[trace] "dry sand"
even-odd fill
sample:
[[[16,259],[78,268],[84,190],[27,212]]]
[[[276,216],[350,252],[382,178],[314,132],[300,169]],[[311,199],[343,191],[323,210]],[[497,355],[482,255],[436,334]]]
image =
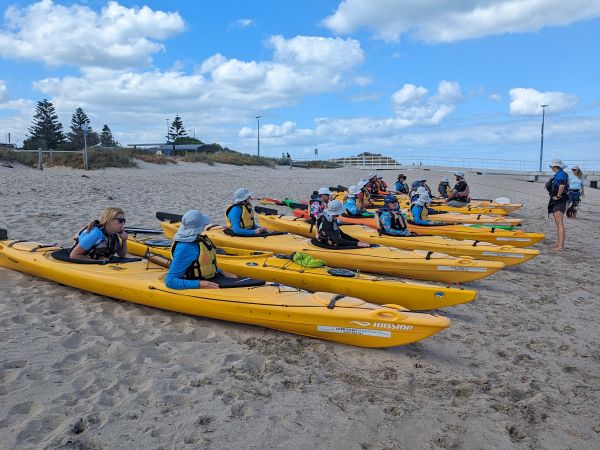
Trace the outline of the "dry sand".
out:
[[[384,350],[354,348],[254,327],[175,314],[114,300],[0,268],[0,448],[166,448],[328,448],[359,449],[412,448],[547,448],[596,449],[600,447],[600,315],[598,308],[600,281],[597,266],[600,253],[598,216],[600,192],[589,189],[576,221],[567,220],[567,250],[559,254],[550,250],[554,242],[554,223],[546,214],[547,197],[543,185],[469,174],[472,191],[479,197],[507,196],[526,205],[514,215],[525,219],[524,230],[547,232],[550,238],[538,246],[543,254],[528,264],[508,269],[487,279],[469,284],[480,292],[474,303],[439,311],[453,320],[450,329],[414,345]],[[156,228],[155,210],[180,212],[199,207],[222,223],[222,212],[235,188],[245,185],[261,196],[300,198],[322,185],[349,185],[368,171],[359,169],[314,170],[195,165],[153,166],[141,163],[141,169],[117,169],[89,172],[56,168],[39,171],[22,167],[0,167],[0,227],[9,229],[9,237],[67,244],[73,232],[112,204],[124,207],[129,224]],[[426,172],[435,186],[442,173]],[[390,185],[398,172],[389,170],[384,176]],[[408,171],[410,181],[425,172]]]

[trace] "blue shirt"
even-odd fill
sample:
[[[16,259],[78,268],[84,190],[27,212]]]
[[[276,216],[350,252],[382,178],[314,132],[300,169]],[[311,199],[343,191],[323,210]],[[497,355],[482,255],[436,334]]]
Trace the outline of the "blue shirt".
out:
[[[561,184],[569,185],[569,178],[567,174],[561,169],[559,171],[555,173],[554,180],[554,184],[557,189]]]
[[[353,196],[352,198],[348,197],[345,202],[344,206],[348,212],[352,215],[357,215],[361,212],[360,211],[356,205],[356,200]]]
[[[255,235],[255,229],[260,228],[256,223],[252,229],[245,229],[240,226],[241,219],[242,215],[242,205],[237,205],[229,210],[228,218],[231,223],[231,228],[234,234],[239,235],[246,236],[250,236]]]
[[[402,192],[407,188],[407,184],[404,183],[400,181],[396,181],[395,184],[395,190],[398,192]]]
[[[582,190],[583,186],[583,180],[575,176],[573,179],[569,180],[569,189],[574,190]]]
[[[381,212],[380,217],[385,234],[391,235],[402,236],[406,236],[410,235],[410,231],[406,229],[402,230],[399,230],[392,228],[392,215],[389,211]]]
[[[413,221],[418,225],[427,225],[431,224],[431,222],[426,220],[421,219],[421,216],[423,212],[424,206],[416,205],[416,204],[412,206],[411,211],[413,217]]]
[[[195,289],[200,287],[200,280],[188,280],[184,279],[186,270],[192,263],[198,259],[199,255],[199,248],[196,242],[187,243],[185,242],[179,242],[176,247],[172,259],[172,261],[165,279],[165,283],[168,288],[175,289]]]
[[[86,229],[83,230],[78,237],[78,243],[84,250],[88,251],[94,247],[98,246],[101,243],[106,240],[106,237],[101,230],[101,229],[96,226],[95,225],[89,233],[88,233]]]

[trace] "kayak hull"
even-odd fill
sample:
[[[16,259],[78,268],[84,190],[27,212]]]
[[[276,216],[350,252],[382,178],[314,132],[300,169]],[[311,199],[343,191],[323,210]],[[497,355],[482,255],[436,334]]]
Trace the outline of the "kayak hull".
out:
[[[328,307],[334,298],[334,294],[318,292],[313,294],[279,286],[266,286],[250,288],[172,290],[167,288],[162,281],[166,269],[145,261],[99,265],[77,264],[55,260],[50,254],[59,248],[37,248],[40,244],[33,242],[20,242],[0,241],[0,266],[26,273],[90,292],[147,306],[203,317],[255,325],[345,344],[367,347],[387,347],[408,344],[428,337],[446,328],[450,323],[447,318],[426,314],[408,312],[395,305],[386,307],[370,304],[352,297],[341,297],[332,307]]]

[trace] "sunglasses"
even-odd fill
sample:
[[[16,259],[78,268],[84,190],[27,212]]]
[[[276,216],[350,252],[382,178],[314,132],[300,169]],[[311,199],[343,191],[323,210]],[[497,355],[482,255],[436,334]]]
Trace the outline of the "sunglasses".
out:
[[[126,219],[124,218],[115,218],[114,220],[118,221],[120,224],[124,224],[126,223]]]

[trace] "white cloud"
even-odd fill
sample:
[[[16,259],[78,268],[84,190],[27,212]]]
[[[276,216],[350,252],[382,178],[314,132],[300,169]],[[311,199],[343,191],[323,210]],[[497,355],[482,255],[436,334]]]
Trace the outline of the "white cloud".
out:
[[[542,109],[540,106],[545,104],[549,105],[546,112],[558,113],[571,110],[577,105],[578,99],[576,95],[566,93],[549,91],[545,92],[541,92],[531,88],[512,88],[509,93],[511,99],[510,106],[510,113],[513,115],[540,115]]]
[[[244,19],[239,19],[229,24],[228,29],[237,28],[247,28],[255,25],[255,21],[252,19],[246,18],[242,18]]]
[[[1,103],[5,102],[8,98],[8,89],[5,82],[2,80],[0,80],[0,103]]]
[[[63,65],[116,67],[129,67],[147,65],[152,62],[151,55],[165,48],[158,41],[166,39],[185,30],[185,23],[178,13],[155,11],[146,6],[139,8],[126,8],[113,0],[98,13],[86,6],[78,5],[66,6],[55,4],[50,0],[42,0],[21,9],[11,5],[5,12],[6,27],[0,32],[0,55],[6,58],[41,61],[49,65]]]
[[[287,121],[280,125],[270,124],[265,124],[260,127],[260,138],[279,138],[283,137],[288,136],[294,133],[296,129],[296,123],[289,121]],[[239,137],[244,138],[255,137],[257,136],[257,132],[256,128],[246,127],[242,127],[238,133]]]
[[[488,96],[489,100],[496,102],[501,102],[502,98],[499,94],[492,94]]]
[[[458,83],[443,80],[439,83],[438,90],[438,94],[434,96],[429,96],[429,91],[423,87],[418,87],[412,84],[406,84],[392,95],[392,104],[397,116],[394,125],[403,127],[415,125],[437,125],[449,114],[454,110],[456,104],[461,101],[462,95]]]
[[[334,14],[324,19],[323,24],[335,33],[348,34],[364,27],[372,30],[377,38],[396,42],[403,34],[408,34],[418,39],[429,42],[449,42],[497,34],[536,31],[546,26],[563,26],[577,21],[600,16],[600,3],[596,0],[574,0],[568,1],[556,0],[432,0],[419,2],[411,0],[342,0]]]
[[[164,119],[180,113],[188,129],[195,126],[215,129],[224,125],[244,123],[262,111],[274,108],[291,106],[305,96],[334,91],[355,83],[356,77],[353,71],[364,57],[359,42],[352,39],[322,38],[299,36],[287,40],[278,36],[266,42],[273,50],[273,59],[263,61],[243,61],[216,54],[206,59],[190,74],[172,70],[167,71],[153,70],[139,72],[130,70],[89,67],[82,68],[77,75],[45,78],[34,83],[33,87],[54,103],[64,123],[68,123],[68,119],[76,107],[83,107],[97,129],[102,123],[121,124],[130,140],[138,141],[155,130],[151,142],[162,138]],[[278,126],[265,126],[265,137],[282,135],[291,132],[291,122]],[[118,139],[126,143],[126,138],[116,133]],[[117,127],[110,126],[113,131],[118,131]]]

